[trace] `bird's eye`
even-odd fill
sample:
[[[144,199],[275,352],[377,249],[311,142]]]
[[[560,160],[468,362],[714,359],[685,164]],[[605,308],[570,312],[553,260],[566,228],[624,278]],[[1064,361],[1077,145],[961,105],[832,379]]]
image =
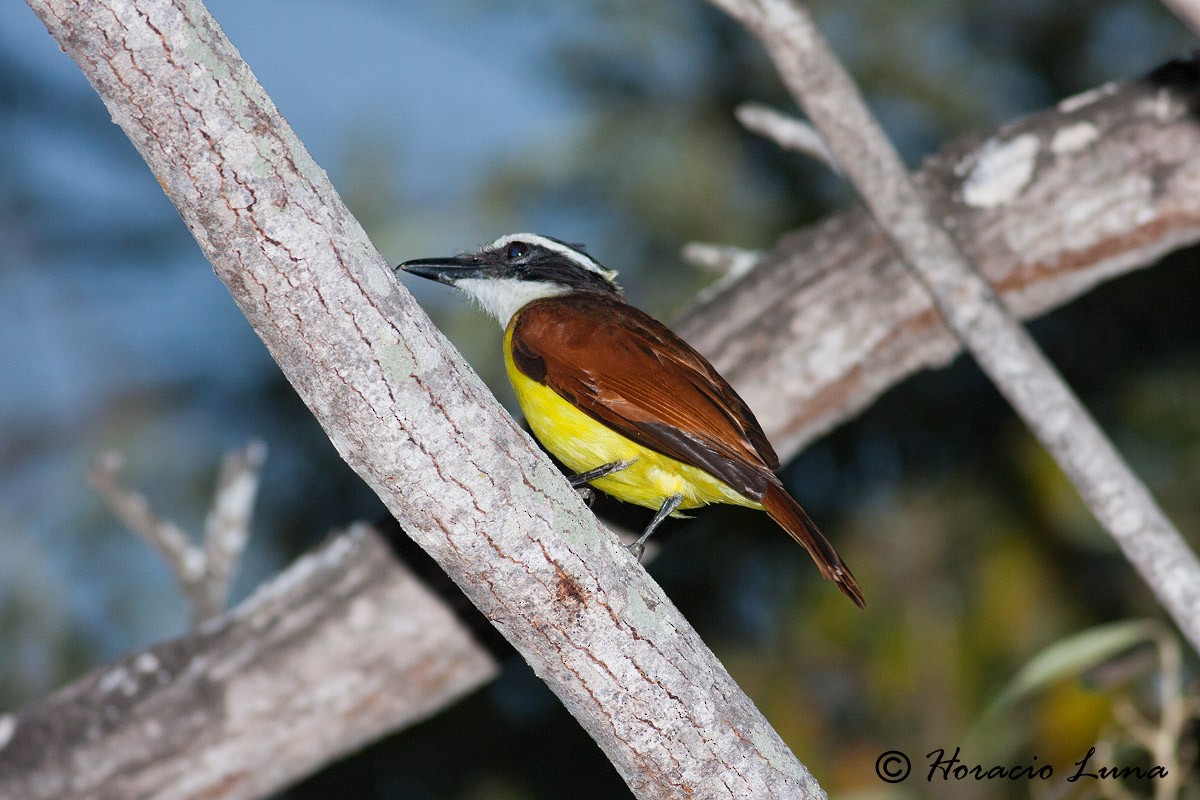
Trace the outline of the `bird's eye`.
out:
[[[509,244],[506,250],[506,257],[510,260],[514,260],[519,259],[527,255],[529,251],[529,247],[525,242],[515,241]]]

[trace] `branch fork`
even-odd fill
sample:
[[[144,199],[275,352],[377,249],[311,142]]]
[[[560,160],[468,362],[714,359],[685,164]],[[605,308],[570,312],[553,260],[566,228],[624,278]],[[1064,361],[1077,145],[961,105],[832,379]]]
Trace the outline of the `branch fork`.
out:
[[[88,471],[87,480],[129,529],[157,550],[172,570],[177,584],[188,605],[191,630],[198,630],[205,622],[219,617],[226,611],[230,584],[248,540],[253,506],[267,452],[265,444],[255,439],[243,449],[226,454],[220,467],[212,505],[205,522],[202,544],[198,546],[177,524],[154,513],[145,495],[122,487],[119,476],[125,460],[119,452],[111,451],[102,454]]]

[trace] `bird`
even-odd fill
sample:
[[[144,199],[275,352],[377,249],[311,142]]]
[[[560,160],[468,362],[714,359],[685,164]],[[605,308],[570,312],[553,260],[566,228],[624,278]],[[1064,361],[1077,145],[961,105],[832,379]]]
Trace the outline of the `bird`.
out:
[[[581,246],[531,232],[505,235],[474,252],[454,256],[408,260],[395,269],[456,288],[474,300],[502,325],[504,366],[521,409],[535,437],[573,474],[569,481],[582,492],[590,486],[616,499],[655,510],[654,518],[630,549],[639,559],[646,540],[667,517],[710,504],[729,504],[763,510],[808,552],[822,575],[862,608],[863,592],[843,560],[776,475],[779,459],[750,408],[709,361],[663,324],[627,302],[613,272],[602,265]]]

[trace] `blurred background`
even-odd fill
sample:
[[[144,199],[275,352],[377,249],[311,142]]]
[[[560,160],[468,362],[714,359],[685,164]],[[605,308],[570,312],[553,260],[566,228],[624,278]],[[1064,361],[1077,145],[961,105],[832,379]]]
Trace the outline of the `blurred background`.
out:
[[[229,298],[149,172],[78,71],[23,3],[0,4],[0,383],[0,710],[18,708],[122,653],[184,632],[186,610],[160,558],[123,528],[83,480],[87,465],[107,448],[126,454],[125,481],[187,530],[200,530],[221,454],[258,436],[270,447],[249,551],[234,586],[237,601],[337,526],[380,515],[383,507],[342,463]],[[806,556],[760,515],[718,508],[667,528],[652,571],[793,749],[836,797],[1024,797],[1047,789],[1027,783],[884,785],[873,771],[881,751],[905,750],[919,766],[925,753],[979,736],[976,755],[1067,767],[1099,740],[1144,761],[1115,725],[1114,708],[1128,702],[1153,715],[1159,676],[1152,657],[1051,681],[979,729],[981,716],[1030,657],[1095,625],[1162,614],[1060,474],[969,361],[897,386],[860,418],[810,447],[783,474],[876,600],[861,614],[820,581]],[[209,1],[209,8],[390,261],[471,249],[509,231],[534,230],[581,243],[621,276],[633,302],[668,320],[713,278],[683,264],[679,247],[692,240],[765,248],[782,233],[852,202],[845,185],[818,166],[740,131],[731,110],[745,99],[791,107],[763,52],[745,33],[700,0],[617,0]],[[1133,78],[1196,45],[1181,25],[1152,0],[818,0],[814,13],[911,166],[951,136],[990,127],[1106,81]],[[1032,330],[1185,534],[1200,531],[1200,274],[1194,250],[1108,284],[1033,324]],[[514,661],[496,682],[430,721],[378,743],[286,792],[285,798],[615,798],[629,793],[609,764],[528,668]],[[511,408],[495,324],[438,286],[407,285]]]

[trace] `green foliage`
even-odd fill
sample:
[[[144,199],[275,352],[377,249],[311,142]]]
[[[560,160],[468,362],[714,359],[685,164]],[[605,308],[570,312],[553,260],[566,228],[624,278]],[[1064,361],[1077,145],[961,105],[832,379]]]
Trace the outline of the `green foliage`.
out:
[[[1162,624],[1156,620],[1133,620],[1102,625],[1073,634],[1050,645],[1029,660],[1003,689],[985,714],[985,723],[993,721],[996,716],[1009,710],[1017,704],[1047,690],[1059,682],[1080,677],[1084,672],[1101,666],[1139,645],[1153,644],[1166,634]]]

